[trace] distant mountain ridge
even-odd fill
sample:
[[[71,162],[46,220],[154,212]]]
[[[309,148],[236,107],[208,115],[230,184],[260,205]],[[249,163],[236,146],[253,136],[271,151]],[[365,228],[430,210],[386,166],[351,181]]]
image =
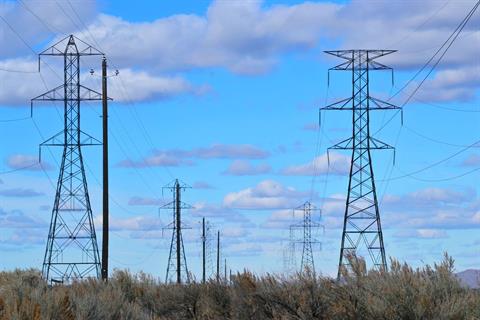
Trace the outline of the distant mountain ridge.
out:
[[[480,270],[476,269],[468,269],[466,270],[455,274],[462,284],[471,288],[478,289],[480,288]]]

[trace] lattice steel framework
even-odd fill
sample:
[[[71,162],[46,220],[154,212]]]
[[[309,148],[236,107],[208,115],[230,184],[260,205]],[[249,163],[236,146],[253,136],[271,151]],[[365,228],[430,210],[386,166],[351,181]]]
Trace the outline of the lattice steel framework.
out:
[[[283,255],[283,263],[284,271],[287,273],[293,273],[297,270],[296,253],[294,229],[290,227],[288,241],[284,248]]]
[[[182,230],[187,228],[182,224],[181,215],[182,209],[191,209],[191,206],[181,201],[181,192],[187,188],[191,188],[187,185],[182,183],[177,179],[172,183],[163,188],[171,190],[173,197],[173,201],[163,206],[162,208],[173,209],[173,218],[171,223],[165,229],[172,229],[172,235],[166,274],[166,278],[165,282],[171,282],[175,279],[177,283],[190,282],[190,277],[187,264],[183,240]]]
[[[393,147],[372,137],[370,133],[370,110],[392,110],[400,108],[388,102],[370,96],[369,81],[369,71],[376,70],[392,70],[392,69],[374,60],[395,52],[394,50],[343,50],[339,51],[327,51],[325,53],[347,60],[329,70],[352,71],[352,96],[324,107],[322,110],[348,110],[353,112],[352,124],[353,123],[352,137],[344,140],[329,148],[329,150],[334,149],[352,150],[351,163],[342,237],[338,273],[339,279],[343,269],[349,267],[348,255],[356,252],[363,241],[374,267],[380,270],[386,270],[387,267],[381,223],[370,151],[374,149],[393,149]]]
[[[42,146],[56,146],[63,147],[63,153],[57,185],[51,220],[42,271],[43,276],[49,283],[68,283],[75,279],[81,279],[89,277],[99,278],[101,266],[89,195],[88,190],[81,147],[91,145],[101,145],[100,141],[83,132],[80,125],[80,102],[85,100],[92,101],[101,101],[103,95],[80,84],[80,58],[84,56],[104,55],[101,52],[75,37],[70,35],[39,54],[39,69],[41,56],[61,56],[64,60],[64,81],[62,85],[32,99],[32,108],[34,101],[50,102],[55,101],[64,101],[64,129],[40,145],[40,151]]]
[[[315,268],[313,252],[313,245],[321,245],[321,242],[317,238],[312,235],[312,230],[322,228],[324,227],[322,225],[312,220],[312,214],[317,211],[320,216],[320,210],[308,201],[303,204],[304,205],[298,207],[293,210],[293,216],[295,217],[301,214],[303,221],[299,224],[290,225],[290,250],[295,250],[295,244],[301,244],[302,246],[301,271],[311,272],[315,273]],[[302,237],[296,237],[295,235],[295,230],[302,230]],[[296,213],[300,211],[300,214]]]

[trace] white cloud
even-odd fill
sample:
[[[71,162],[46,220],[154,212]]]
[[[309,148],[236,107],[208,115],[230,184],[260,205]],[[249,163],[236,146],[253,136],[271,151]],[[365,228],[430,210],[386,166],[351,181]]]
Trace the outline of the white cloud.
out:
[[[27,155],[21,154],[15,154],[8,157],[6,161],[7,165],[12,169],[17,170],[17,169],[26,170],[37,171],[42,170],[49,170],[53,167],[43,160],[40,165],[38,156]]]
[[[123,167],[135,167],[139,168],[159,166],[171,166],[194,165],[194,162],[190,159],[263,159],[268,157],[270,153],[253,145],[245,144],[214,144],[207,147],[196,148],[189,150],[174,149],[170,150],[155,150],[152,155],[147,156],[143,159],[136,161],[128,160],[124,160],[118,163],[118,166]]]
[[[270,173],[271,169],[270,165],[266,164],[262,164],[254,165],[248,161],[242,160],[234,160],[230,165],[223,173],[227,175],[242,176],[249,175],[258,175]]]
[[[281,173],[285,175],[296,175],[301,176],[305,175],[309,176],[325,174],[328,172],[333,175],[344,175],[348,174],[350,165],[350,158],[344,155],[332,152],[329,155],[325,154],[317,157],[312,161],[308,163],[299,165],[295,165],[284,168]]]
[[[237,192],[228,193],[224,198],[223,203],[226,207],[235,207],[247,209],[274,209],[295,207],[299,205],[308,194],[304,192],[300,192],[291,187],[284,187],[281,183],[271,180],[264,180],[252,188],[243,189]]]
[[[417,238],[426,239],[439,239],[446,238],[448,237],[448,233],[444,230],[438,229],[402,229],[394,234],[394,237],[401,238],[414,238],[419,239]]]
[[[41,228],[47,226],[46,222],[37,216],[26,214],[22,211],[18,210],[7,211],[3,209],[0,209],[0,227],[5,228],[16,228],[20,229],[31,228]]]
[[[181,70],[210,67],[224,67],[235,73],[250,74],[257,74],[266,72],[276,63],[276,55],[289,51],[314,47],[318,43],[320,30],[328,21],[333,22],[334,13],[340,5],[324,3],[305,3],[292,6],[275,6],[263,9],[261,1],[215,1],[209,6],[206,16],[188,15],[176,15],[149,22],[132,23],[117,17],[99,15],[97,20],[89,26],[89,31],[102,45],[103,50],[121,67],[129,65],[133,60],[137,64],[150,65],[152,69],[163,71]]]
[[[476,218],[476,214],[479,209],[479,201],[473,189],[454,190],[443,188],[426,188],[402,195],[393,197],[385,197],[382,208],[382,220],[385,226],[389,226],[401,228],[432,229],[463,229],[476,228],[480,223]]]
[[[225,68],[235,73],[254,75],[267,72],[275,66],[283,54],[290,52],[299,52],[317,48],[326,39],[334,39],[343,48],[367,47],[400,49],[398,53],[385,57],[384,62],[398,68],[416,69],[424,63],[465,15],[473,4],[466,2],[451,2],[441,9],[444,4],[434,0],[404,3],[381,0],[370,6],[366,0],[343,4],[306,2],[292,5],[268,5],[261,1],[212,1],[205,15],[180,14],[145,22],[131,22],[118,17],[97,13],[95,3],[72,3],[87,28],[66,3],[27,1],[27,6],[39,16],[44,25],[19,3],[4,3],[0,5],[0,12],[33,48],[55,37],[50,43],[60,38],[47,29],[61,30],[61,36],[72,31],[92,45],[102,44],[100,49],[107,54],[111,66],[121,69],[121,76],[128,89],[129,100],[144,101],[168,98],[183,94],[202,94],[210,89],[207,85],[195,85],[176,73],[201,68]],[[473,99],[479,72],[471,72],[472,66],[478,65],[478,31],[479,18],[474,16],[439,67],[448,70],[440,70],[431,83],[427,82],[419,94],[425,99],[438,101]],[[37,74],[9,74],[7,83],[0,81],[6,87],[8,94],[0,95],[0,102],[10,104],[26,103],[33,92],[42,92]],[[13,59],[32,54],[10,29],[6,28],[1,40],[10,45],[0,48],[0,66],[8,65],[14,69],[37,70],[32,66],[14,64]],[[112,86],[112,97],[119,101],[126,101],[124,94]],[[24,62],[35,63],[31,57]],[[74,22],[62,11],[67,11]],[[357,32],[359,24],[363,31]]]
[[[162,222],[158,217],[154,216],[139,216],[127,218],[117,218],[113,216],[110,217],[109,226],[112,231],[140,231],[147,232],[160,230],[165,226]],[[102,216],[99,215],[94,217],[94,223],[97,228],[101,227],[103,219]]]
[[[109,96],[114,97],[114,100],[122,102],[161,100],[170,98],[184,94],[200,95],[209,91],[209,86],[196,86],[179,76],[155,76],[143,71],[134,71],[130,69],[121,69],[118,73],[122,75],[121,79],[114,77],[110,78],[110,85]]]
[[[83,27],[76,17],[78,15],[86,25],[91,23],[97,16],[97,7],[95,1],[70,1],[70,3],[59,1],[45,1],[25,0],[21,2],[17,1],[5,1],[0,4],[0,14],[16,32],[20,34],[21,36],[30,47],[35,47],[35,44],[45,42],[52,39],[52,31],[67,34]],[[0,48],[0,57],[12,57],[24,54],[33,54],[30,50],[9,27],[3,21],[2,32],[0,35],[0,42],[9,44]]]

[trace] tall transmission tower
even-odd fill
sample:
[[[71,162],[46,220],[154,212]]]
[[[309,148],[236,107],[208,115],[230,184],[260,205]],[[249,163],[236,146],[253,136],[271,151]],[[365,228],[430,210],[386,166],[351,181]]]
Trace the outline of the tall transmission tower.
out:
[[[301,271],[306,271],[315,273],[315,267],[313,253],[313,245],[317,244],[321,245],[320,241],[312,235],[312,230],[322,228],[324,227],[316,222],[312,221],[312,213],[321,211],[308,201],[293,210],[293,217],[298,216],[297,212],[301,213],[303,220],[300,224],[294,224],[290,226],[290,250],[295,250],[295,244],[301,244],[302,246]],[[300,229],[302,233],[301,237],[295,236],[295,231]],[[292,258],[294,258],[294,254],[292,252]],[[292,265],[294,265],[293,261]]]
[[[371,150],[395,149],[393,147],[371,136],[370,131],[370,110],[395,110],[400,108],[388,102],[370,96],[369,79],[369,72],[373,70],[393,70],[375,60],[381,57],[396,52],[395,50],[342,50],[338,51],[326,51],[327,54],[346,60],[346,61],[328,70],[352,71],[352,96],[329,105],[320,110],[345,110],[352,111],[353,136],[341,141],[328,149],[352,150],[351,162],[348,191],[346,202],[338,271],[338,279],[342,275],[342,270],[350,266],[347,256],[357,251],[363,242],[374,267],[379,270],[386,270],[387,266],[377,197],[371,157]]]
[[[56,146],[63,147],[63,153],[56,191],[42,271],[43,276],[49,283],[67,283],[74,279],[81,279],[89,277],[100,277],[101,266],[85,172],[81,147],[101,144],[101,142],[82,131],[80,124],[80,101],[101,101],[103,95],[80,84],[80,58],[86,56],[103,56],[104,54],[88,44],[70,35],[39,54],[39,69],[41,56],[61,56],[64,60],[64,84],[32,99],[32,103],[39,101],[43,102],[64,101],[64,129],[40,145],[40,149],[44,146]]]
[[[190,282],[190,276],[188,270],[183,240],[182,230],[187,228],[182,224],[181,215],[182,209],[189,209],[193,207],[181,201],[181,192],[187,188],[191,188],[187,185],[182,183],[177,179],[172,183],[163,188],[171,190],[173,197],[173,201],[163,206],[163,208],[173,209],[173,218],[171,223],[165,228],[172,229],[172,235],[165,282],[172,282],[174,278],[178,284],[182,283],[183,281]]]

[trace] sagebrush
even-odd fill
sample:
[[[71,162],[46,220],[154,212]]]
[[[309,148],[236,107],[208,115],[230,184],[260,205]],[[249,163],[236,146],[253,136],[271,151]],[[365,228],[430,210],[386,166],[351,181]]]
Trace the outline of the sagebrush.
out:
[[[309,272],[299,273],[293,276],[266,275],[257,276],[249,272],[238,273],[227,282],[192,283],[183,285],[164,284],[144,273],[132,274],[127,271],[116,270],[107,284],[96,280],[87,280],[61,286],[50,287],[42,280],[39,272],[35,270],[0,272],[0,319],[195,319],[393,319],[480,319],[480,292],[461,286],[453,274],[453,260],[446,255],[442,263],[416,269],[392,259],[389,272],[366,271],[364,261],[351,256],[352,269],[344,273],[342,281],[316,276]]]

